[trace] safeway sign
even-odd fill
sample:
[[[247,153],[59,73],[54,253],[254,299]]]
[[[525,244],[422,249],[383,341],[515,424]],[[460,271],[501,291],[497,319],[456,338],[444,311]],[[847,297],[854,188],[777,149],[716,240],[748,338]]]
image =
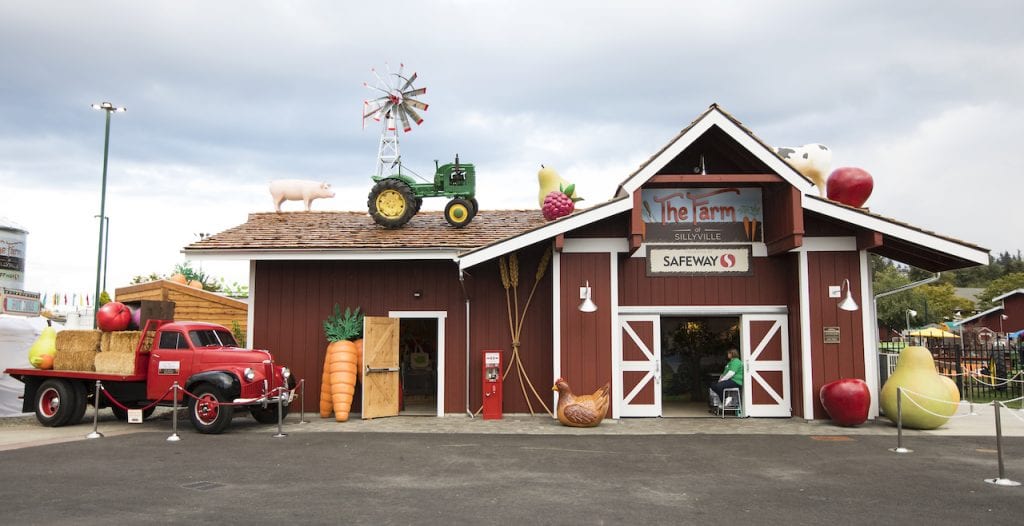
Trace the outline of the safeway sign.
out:
[[[675,246],[648,246],[647,263],[647,275],[652,276],[683,275],[751,275],[751,250],[749,246],[691,246],[683,247]]]

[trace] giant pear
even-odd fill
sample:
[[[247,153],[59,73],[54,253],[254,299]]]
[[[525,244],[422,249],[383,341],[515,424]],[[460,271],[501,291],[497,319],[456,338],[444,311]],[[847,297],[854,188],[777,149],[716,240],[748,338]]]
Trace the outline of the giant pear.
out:
[[[945,424],[958,408],[960,397],[955,385],[951,380],[937,373],[931,352],[926,347],[916,346],[908,346],[901,351],[894,371],[883,386],[880,397],[881,408],[889,419],[896,423],[898,417],[897,404],[897,388],[903,388],[902,408],[902,425],[907,428],[927,430],[937,428]]]
[[[33,344],[29,347],[29,361],[34,367],[43,369],[52,368],[52,362],[56,352],[56,331],[52,326],[47,326],[42,331],[40,335]],[[51,367],[44,367],[44,363],[49,363]],[[44,360],[44,356],[50,356],[49,360]]]

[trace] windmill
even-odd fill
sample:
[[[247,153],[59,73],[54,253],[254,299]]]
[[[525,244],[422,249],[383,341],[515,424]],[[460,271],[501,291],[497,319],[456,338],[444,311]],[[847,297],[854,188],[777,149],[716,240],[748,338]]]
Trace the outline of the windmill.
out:
[[[376,175],[371,177],[374,183],[367,200],[368,212],[376,223],[386,228],[400,228],[419,212],[424,198],[443,197],[450,199],[445,208],[444,218],[452,227],[461,228],[469,224],[479,209],[475,196],[475,168],[473,164],[460,162],[456,153],[454,163],[439,164],[435,159],[435,171],[433,180],[428,180],[409,170],[419,181],[404,173],[399,152],[398,129],[399,122],[403,132],[411,132],[413,123],[419,125],[424,121],[418,112],[427,110],[428,105],[414,98],[426,93],[426,88],[415,88],[416,72],[407,78],[403,74],[404,65],[400,65],[397,73],[388,72],[383,78],[373,69],[378,84],[371,86],[364,82],[365,87],[375,91],[378,97],[364,101],[363,118],[364,130],[368,119],[382,123],[377,162]]]
[[[393,74],[389,68],[385,76],[381,77],[375,69],[371,69],[377,81],[373,86],[365,82],[364,86],[378,94],[376,98],[364,100],[362,121],[364,130],[368,119],[382,123],[378,152],[376,175],[381,178],[396,165],[401,166],[400,159],[397,122],[401,123],[402,131],[408,134],[412,129],[412,122],[419,126],[424,121],[417,111],[427,111],[428,105],[414,98],[425,94],[427,88],[415,88],[413,84],[417,78],[417,72],[408,77],[403,76],[404,64],[400,64],[398,72]]]

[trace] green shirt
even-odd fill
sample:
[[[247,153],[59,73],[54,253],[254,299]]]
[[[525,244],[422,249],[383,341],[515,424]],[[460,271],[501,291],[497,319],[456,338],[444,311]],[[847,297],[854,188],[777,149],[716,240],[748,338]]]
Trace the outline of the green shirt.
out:
[[[727,364],[723,371],[723,375],[730,371],[734,371],[734,375],[730,379],[734,381],[737,385],[742,386],[743,384],[743,363],[737,358],[732,358]]]

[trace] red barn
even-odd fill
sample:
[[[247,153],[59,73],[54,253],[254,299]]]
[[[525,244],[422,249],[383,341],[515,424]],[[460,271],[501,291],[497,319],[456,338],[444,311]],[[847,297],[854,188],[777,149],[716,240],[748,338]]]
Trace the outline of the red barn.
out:
[[[825,382],[850,377],[865,379],[878,400],[877,339],[868,253],[874,253],[930,271],[943,271],[988,263],[988,250],[819,197],[817,189],[730,115],[714,104],[622,182],[612,199],[553,222],[544,222],[539,211],[483,211],[464,229],[449,228],[439,213],[420,213],[402,229],[388,230],[376,226],[365,212],[252,213],[246,223],[185,247],[190,258],[230,258],[250,260],[249,342],[272,351],[308,383],[306,393],[317,393],[326,342],[320,325],[334,306],[360,306],[367,315],[399,319],[398,400],[394,412],[444,414],[476,412],[482,404],[482,350],[500,350],[513,369],[504,384],[505,413],[543,412],[540,401],[553,405],[552,379],[564,376],[577,392],[589,392],[610,381],[612,418],[684,415],[705,403],[709,379],[720,371],[727,347],[739,348],[747,370],[743,402],[747,416],[826,418],[816,393]],[[521,312],[530,297],[519,331],[510,329],[511,310]],[[366,382],[363,400],[378,400],[377,383]],[[588,290],[597,311],[577,309]],[[851,299],[858,310],[840,309]]]

